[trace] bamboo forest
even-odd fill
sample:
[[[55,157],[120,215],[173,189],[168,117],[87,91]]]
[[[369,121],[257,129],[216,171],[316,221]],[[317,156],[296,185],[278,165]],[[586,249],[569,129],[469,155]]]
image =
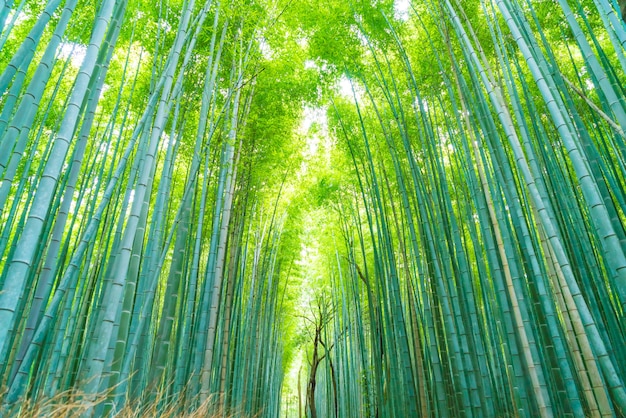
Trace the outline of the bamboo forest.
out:
[[[0,0],[0,417],[122,417],[369,418],[626,417],[626,0]]]

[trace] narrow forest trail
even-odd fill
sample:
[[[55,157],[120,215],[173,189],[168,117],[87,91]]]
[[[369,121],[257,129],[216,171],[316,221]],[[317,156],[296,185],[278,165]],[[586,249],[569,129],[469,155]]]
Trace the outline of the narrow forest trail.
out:
[[[623,0],[157,0],[0,0],[0,417],[66,416],[255,417],[626,417],[626,29]]]

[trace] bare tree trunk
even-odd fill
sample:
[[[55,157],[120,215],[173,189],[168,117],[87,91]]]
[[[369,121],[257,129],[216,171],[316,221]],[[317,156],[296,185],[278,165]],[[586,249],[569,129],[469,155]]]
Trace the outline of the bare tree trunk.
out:
[[[313,355],[307,388],[307,402],[309,406],[310,414],[310,418],[317,418],[317,415],[315,403],[316,375],[318,366],[321,360],[319,357],[318,350],[321,332],[321,328],[316,327],[315,334]]]

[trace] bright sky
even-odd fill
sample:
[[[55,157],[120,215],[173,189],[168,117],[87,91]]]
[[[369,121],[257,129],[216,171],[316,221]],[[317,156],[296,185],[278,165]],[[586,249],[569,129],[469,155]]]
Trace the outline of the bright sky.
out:
[[[403,20],[407,20],[409,16],[410,6],[410,0],[395,0],[394,4],[395,14],[396,19]]]
[[[344,97],[350,99],[354,98],[353,93],[352,86],[350,80],[344,75],[342,75],[339,81],[339,86],[340,94]]]
[[[63,42],[59,51],[58,56],[59,59],[66,59],[69,57],[73,65],[77,68],[81,66],[83,61],[86,54],[87,48],[83,45],[71,42]]]

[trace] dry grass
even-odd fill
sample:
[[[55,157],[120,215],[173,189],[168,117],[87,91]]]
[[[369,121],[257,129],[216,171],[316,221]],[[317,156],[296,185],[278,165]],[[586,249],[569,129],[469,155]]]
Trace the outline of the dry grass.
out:
[[[0,417],[31,418],[49,417],[60,418],[77,418],[105,403],[109,400],[108,394],[99,395],[94,398],[75,391],[59,393],[52,398],[35,400],[37,401],[27,399],[9,407],[3,406],[0,410]],[[185,408],[182,399],[174,400],[164,404],[162,396],[158,396],[155,400],[148,404],[143,403],[127,405],[119,411],[110,415],[117,418],[141,418],[148,417],[171,418],[183,418],[232,417],[244,417],[243,414],[231,411],[226,416],[216,409],[215,398],[209,398],[193,411],[181,413]],[[0,405],[4,397],[0,394]]]

